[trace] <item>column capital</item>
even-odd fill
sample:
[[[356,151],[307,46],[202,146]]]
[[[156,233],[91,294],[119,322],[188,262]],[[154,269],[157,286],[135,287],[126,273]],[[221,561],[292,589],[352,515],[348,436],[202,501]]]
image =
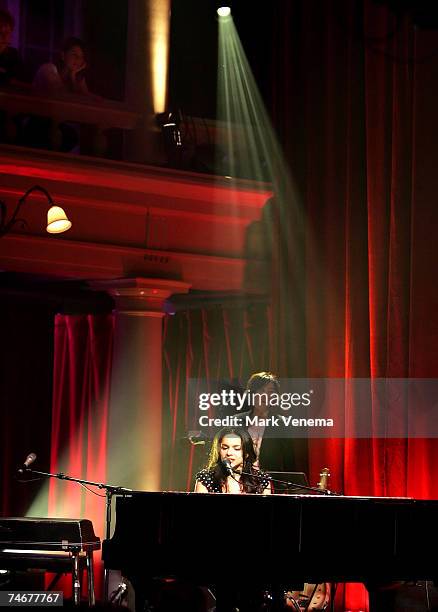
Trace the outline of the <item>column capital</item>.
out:
[[[94,290],[105,291],[114,298],[117,311],[121,313],[136,316],[159,317],[163,317],[164,313],[163,308],[165,300],[174,294],[187,294],[191,286],[189,283],[168,279],[135,277],[136,278],[127,278],[104,280],[88,281],[89,286]]]

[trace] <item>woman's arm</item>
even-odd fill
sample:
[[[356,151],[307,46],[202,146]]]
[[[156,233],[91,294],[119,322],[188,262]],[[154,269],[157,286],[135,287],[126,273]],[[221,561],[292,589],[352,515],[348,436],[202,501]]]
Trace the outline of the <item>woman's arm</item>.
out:
[[[272,494],[272,483],[270,483],[263,491],[262,495],[268,495]]]
[[[196,480],[194,491],[194,492],[203,493],[208,493],[208,491],[206,487],[198,480]]]
[[[49,95],[56,95],[63,92],[64,88],[63,82],[56,67],[53,63],[46,63],[39,67],[33,81],[33,88],[37,93]]]

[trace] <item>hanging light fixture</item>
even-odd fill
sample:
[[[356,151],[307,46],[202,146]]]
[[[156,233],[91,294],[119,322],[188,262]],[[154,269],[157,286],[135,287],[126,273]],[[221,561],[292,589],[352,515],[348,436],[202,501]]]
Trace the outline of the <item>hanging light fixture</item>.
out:
[[[70,229],[72,225],[65,212],[63,208],[54,205],[48,210],[47,217],[47,225],[46,229],[48,233],[62,233]]]
[[[47,190],[41,186],[35,185],[27,190],[19,200],[9,220],[7,220],[7,208],[5,203],[0,200],[0,238],[8,233],[14,226],[18,224],[22,226],[26,226],[26,221],[18,216],[21,208],[30,194],[37,191],[45,195],[50,205],[47,215],[47,225],[46,229],[48,233],[61,233],[70,229],[72,225],[65,212],[61,207],[55,205],[51,196]]]

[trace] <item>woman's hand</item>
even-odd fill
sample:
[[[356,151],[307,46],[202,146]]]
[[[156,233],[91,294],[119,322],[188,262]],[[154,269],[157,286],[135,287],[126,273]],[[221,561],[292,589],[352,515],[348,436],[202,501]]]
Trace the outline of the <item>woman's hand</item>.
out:
[[[83,95],[89,95],[88,87],[86,82],[85,75],[84,71],[87,65],[85,61],[77,68],[72,68],[70,72],[70,78],[73,88],[73,92]]]
[[[82,62],[84,63],[80,66],[76,68],[72,68],[71,71],[71,77],[73,80],[77,80],[77,77],[79,73],[85,69],[87,65],[86,62]]]

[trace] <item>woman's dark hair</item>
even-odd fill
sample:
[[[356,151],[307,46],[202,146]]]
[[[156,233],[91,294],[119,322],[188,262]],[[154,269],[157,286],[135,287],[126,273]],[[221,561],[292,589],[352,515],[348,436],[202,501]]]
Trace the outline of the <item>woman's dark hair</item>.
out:
[[[257,470],[253,466],[256,460],[256,455],[252,439],[248,431],[242,428],[225,427],[216,433],[212,445],[207,466],[207,469],[213,472],[213,479],[215,484],[222,490],[222,486],[226,483],[227,474],[220,457],[220,447],[223,439],[228,436],[236,436],[240,438],[242,447],[243,465],[242,472],[257,474]],[[242,474],[240,480],[244,493],[261,493],[263,489],[258,478],[249,476]]]
[[[76,37],[68,37],[64,42],[62,52],[66,53],[75,47],[79,47],[85,55],[86,51],[86,48],[84,42],[80,39]]]

